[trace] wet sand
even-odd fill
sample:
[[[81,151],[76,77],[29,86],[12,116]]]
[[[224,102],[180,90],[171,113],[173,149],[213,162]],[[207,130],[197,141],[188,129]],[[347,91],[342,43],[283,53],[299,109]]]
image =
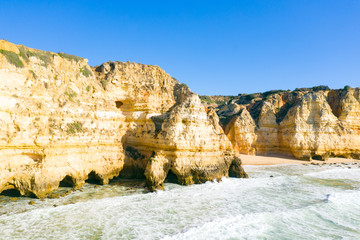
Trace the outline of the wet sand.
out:
[[[350,163],[354,162],[356,163],[360,163],[360,160],[343,158],[329,158],[329,159],[325,161],[315,160],[308,161],[295,159],[294,157],[285,155],[260,156],[248,155],[239,154],[241,158],[243,166],[244,165],[267,165],[288,164],[315,164],[342,163]]]

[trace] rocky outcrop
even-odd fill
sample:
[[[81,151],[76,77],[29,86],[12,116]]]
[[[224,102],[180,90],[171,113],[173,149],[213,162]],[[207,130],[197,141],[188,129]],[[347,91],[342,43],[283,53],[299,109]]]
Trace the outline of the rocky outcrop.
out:
[[[123,129],[119,127],[125,123],[125,116],[116,108],[115,103],[106,100],[106,94],[102,89],[88,65],[87,60],[74,56],[62,53],[58,54],[27,48],[4,41],[0,41],[0,135],[0,192],[9,189],[17,189],[22,195],[44,197],[57,188],[61,184],[69,184],[75,187],[81,187],[90,178],[104,184],[119,173],[123,166],[124,156],[121,142]]]
[[[107,81],[106,90],[110,94],[114,94],[121,103],[120,109],[126,117],[125,121],[128,125],[123,141],[125,152],[125,161],[124,168],[120,175],[129,178],[146,176],[148,187],[152,190],[163,188],[163,184],[169,171],[175,175],[179,183],[185,185],[204,182],[209,180],[218,179],[224,176],[228,176],[230,166],[236,158],[232,152],[232,146],[220,127],[218,118],[215,112],[210,110],[206,111],[198,96],[185,85],[177,82],[158,67],[116,62],[103,64],[95,70],[99,80],[103,82]]]
[[[0,192],[12,189],[18,190],[22,195],[44,197],[62,185],[81,187],[86,181],[106,184],[114,177],[119,176],[129,178],[146,178],[147,184],[151,190],[161,189],[168,174],[174,174],[180,184],[201,183],[208,180],[219,179],[227,175],[245,177],[240,161],[233,152],[231,144],[223,132],[215,111],[204,108],[198,96],[156,66],[131,63],[109,62],[91,69],[86,59],[62,53],[54,53],[32,49],[4,41],[0,41],[0,146]]]
[[[235,116],[231,120],[226,126],[225,133],[229,139],[233,144],[235,149],[240,153],[254,155],[256,152],[256,147],[257,135],[255,134],[255,130],[256,126],[255,122],[248,111],[246,109],[242,109],[240,114]]]
[[[351,153],[352,149],[349,149],[351,143],[350,138],[351,130],[344,127],[342,123],[332,112],[331,108],[327,102],[323,93],[310,93],[305,95],[299,103],[289,111],[285,118],[281,123],[282,142],[293,154],[296,158],[303,159],[309,159],[313,158],[318,159],[325,159],[331,156],[345,156]]]
[[[223,126],[227,135],[238,152],[249,154],[270,154],[275,153],[290,154],[300,159],[326,159],[331,156],[335,156],[359,158],[360,148],[360,117],[359,89],[354,89],[348,88],[340,90],[332,90],[321,88],[315,89],[304,89],[293,92],[287,91],[277,92],[264,96],[260,94],[254,95],[256,98],[248,98],[246,103],[243,96],[233,99],[231,104],[236,104],[248,110],[252,118],[242,112],[233,114],[222,116],[223,110],[230,108],[223,106],[219,106],[217,111],[221,118],[226,118],[227,122],[223,120]]]

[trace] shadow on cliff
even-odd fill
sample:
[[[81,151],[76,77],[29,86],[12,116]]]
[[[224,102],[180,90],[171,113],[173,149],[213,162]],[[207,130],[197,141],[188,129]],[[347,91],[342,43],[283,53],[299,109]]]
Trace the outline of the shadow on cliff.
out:
[[[174,183],[179,184],[178,178],[176,174],[170,169],[168,172],[166,177],[164,181],[166,183]]]
[[[144,172],[150,158],[155,156],[157,151],[162,150],[152,146],[147,146],[146,140],[141,140],[141,138],[149,138],[155,141],[160,140],[161,136],[167,134],[163,129],[163,124],[175,107],[181,103],[191,90],[184,84],[176,83],[173,90],[173,93],[175,104],[170,107],[165,113],[150,117],[151,121],[146,122],[143,124],[138,124],[133,128],[129,128],[121,139],[125,155],[124,166],[119,175],[118,178],[131,179],[146,179]],[[123,109],[124,105],[117,104],[118,108],[124,111]],[[171,171],[172,175],[171,179],[177,176]]]

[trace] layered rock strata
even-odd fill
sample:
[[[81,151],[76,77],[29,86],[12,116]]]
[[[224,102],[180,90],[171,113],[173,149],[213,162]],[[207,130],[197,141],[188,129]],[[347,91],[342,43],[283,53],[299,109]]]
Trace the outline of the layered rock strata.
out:
[[[62,185],[66,186],[81,187],[86,181],[106,184],[114,177],[141,178],[146,176],[148,186],[152,190],[161,188],[168,173],[173,173],[180,184],[192,184],[220,178],[227,175],[242,177],[246,176],[241,167],[241,162],[233,153],[232,146],[219,125],[216,113],[203,107],[198,96],[190,91],[185,85],[179,83],[158,67],[133,63],[109,62],[93,69],[87,63],[86,59],[62,53],[54,53],[37,50],[0,40],[0,192],[15,189],[23,195],[43,198]]]
[[[81,187],[88,178],[103,184],[119,174],[123,166],[124,156],[121,142],[123,129],[119,127],[125,122],[125,117],[116,107],[114,103],[106,101],[106,94],[102,89],[88,65],[87,60],[67,54],[57,54],[28,48],[0,40],[0,97],[1,101],[0,110],[0,191],[11,189],[17,189],[22,195],[43,197],[58,188],[59,184],[69,184],[75,187]],[[114,134],[115,129],[120,133]]]
[[[228,176],[230,165],[238,161],[232,152],[232,146],[219,124],[219,119],[214,111],[206,111],[198,96],[185,85],[179,83],[158,67],[116,62],[117,63],[106,63],[95,69],[98,79],[102,82],[108,82],[105,90],[117,97],[116,101],[121,102],[120,110],[126,116],[125,121],[128,125],[123,140],[123,144],[125,152],[124,170],[119,174],[123,177],[131,178],[145,176],[150,190],[162,189],[164,181],[169,172],[175,175],[179,183],[185,185],[203,182],[214,179],[219,179],[224,176]],[[245,177],[246,173],[242,173],[238,177]],[[112,99],[108,95],[107,99]]]
[[[271,154],[275,153],[290,154],[299,159],[326,159],[331,156],[359,158],[360,148],[360,108],[359,89],[349,88],[338,90],[321,89],[303,89],[292,92],[288,91],[275,91],[268,94],[258,94],[235,97],[227,104],[217,107],[217,111],[221,119],[224,130],[238,152],[246,154]],[[229,111],[229,109],[242,109],[238,111]],[[227,105],[237,105],[235,108]]]

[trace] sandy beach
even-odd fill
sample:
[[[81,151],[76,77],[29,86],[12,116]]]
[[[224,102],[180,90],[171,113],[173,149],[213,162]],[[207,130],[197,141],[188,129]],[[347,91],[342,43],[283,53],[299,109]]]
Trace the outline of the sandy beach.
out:
[[[343,158],[329,158],[329,159],[325,161],[315,160],[308,161],[295,159],[294,157],[285,155],[260,156],[239,154],[242,160],[242,164],[245,165],[267,165],[288,164],[319,164],[340,163],[351,163],[353,162],[360,163],[360,160]]]

